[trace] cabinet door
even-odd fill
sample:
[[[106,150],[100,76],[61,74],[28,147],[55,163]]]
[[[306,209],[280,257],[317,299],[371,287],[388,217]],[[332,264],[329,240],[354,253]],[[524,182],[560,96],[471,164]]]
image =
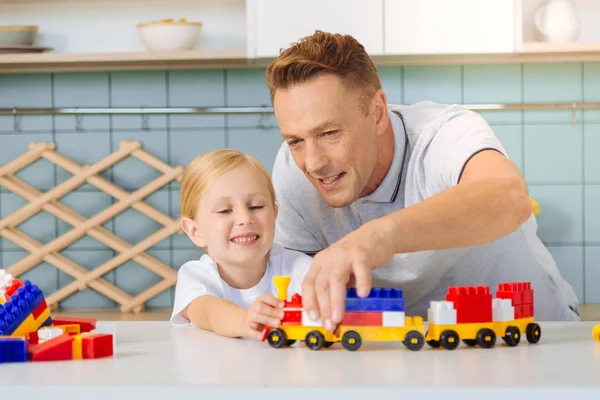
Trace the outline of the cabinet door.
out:
[[[511,53],[519,50],[522,33],[521,0],[385,0],[384,6],[385,24],[385,54],[434,54],[479,53]]]
[[[260,57],[276,57],[282,48],[286,48],[303,37],[313,34],[315,30],[352,35],[360,42],[370,54],[383,54],[383,0],[256,0],[247,2],[248,21],[248,48],[249,56]]]

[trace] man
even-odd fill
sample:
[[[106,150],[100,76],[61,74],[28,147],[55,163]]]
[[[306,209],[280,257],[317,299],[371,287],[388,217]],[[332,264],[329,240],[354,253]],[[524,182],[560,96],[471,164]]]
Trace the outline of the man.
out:
[[[538,320],[579,320],[576,296],[571,286],[562,278],[552,257],[539,238],[526,183],[487,123],[477,114],[459,106],[422,102],[410,106],[388,105],[375,67],[362,46],[352,36],[328,34],[318,31],[284,51],[267,69],[267,80],[277,121],[285,141],[276,158],[273,174],[279,208],[275,241],[282,246],[315,255],[313,264],[303,283],[304,306],[314,320],[321,318],[325,328],[331,332],[343,317],[347,285],[356,285],[359,295],[366,296],[372,286],[400,288],[404,291],[406,314],[426,316],[430,300],[444,300],[449,285],[486,285],[494,293],[500,281],[530,281],[535,293],[535,315]]]

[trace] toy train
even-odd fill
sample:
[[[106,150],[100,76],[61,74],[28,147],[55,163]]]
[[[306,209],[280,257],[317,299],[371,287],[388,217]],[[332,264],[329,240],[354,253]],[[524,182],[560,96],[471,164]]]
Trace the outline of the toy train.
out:
[[[333,332],[325,331],[320,320],[311,321],[303,307],[301,294],[294,293],[288,302],[287,291],[291,277],[281,276],[273,278],[279,298],[285,302],[284,316],[279,327],[266,327],[262,337],[275,349],[293,345],[297,341],[303,341],[308,348],[314,350],[330,347],[339,341],[346,350],[357,351],[364,341],[401,341],[408,350],[419,351],[427,344],[433,348],[456,349],[462,340],[466,345],[490,348],[495,345],[497,337],[501,337],[509,347],[519,345],[522,332],[525,332],[528,343],[538,343],[541,337],[541,328],[533,319],[533,291],[527,282],[500,284],[494,300],[489,292],[489,288],[481,286],[450,287],[445,301],[431,301],[428,313],[428,329],[426,333],[422,316],[405,316],[403,292],[398,289],[374,288],[366,298],[359,297],[353,288],[347,290],[344,318]]]

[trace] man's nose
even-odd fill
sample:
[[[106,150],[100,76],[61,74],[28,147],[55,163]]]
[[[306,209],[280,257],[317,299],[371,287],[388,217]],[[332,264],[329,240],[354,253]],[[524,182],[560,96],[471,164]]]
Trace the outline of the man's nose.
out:
[[[328,159],[326,155],[319,146],[312,145],[308,147],[306,155],[306,161],[305,163],[307,172],[316,175],[320,175],[328,164]]]

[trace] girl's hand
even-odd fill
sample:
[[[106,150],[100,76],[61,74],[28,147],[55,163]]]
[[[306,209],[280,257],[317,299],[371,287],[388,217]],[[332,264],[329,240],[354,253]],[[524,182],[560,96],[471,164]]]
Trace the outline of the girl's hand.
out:
[[[269,293],[262,293],[252,304],[247,311],[243,329],[244,335],[262,341],[265,325],[275,327],[279,326],[281,320],[284,316],[283,308],[285,303]]]

